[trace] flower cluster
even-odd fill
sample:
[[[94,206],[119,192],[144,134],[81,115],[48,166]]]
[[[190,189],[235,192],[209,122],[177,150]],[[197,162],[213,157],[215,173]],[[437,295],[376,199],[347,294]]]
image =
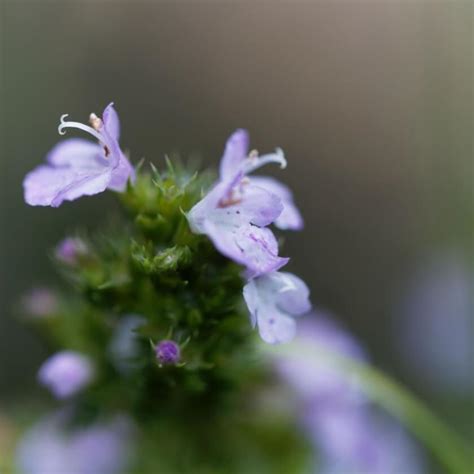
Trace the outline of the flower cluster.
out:
[[[286,160],[281,149],[277,149],[275,153],[259,156],[256,151],[249,151],[249,134],[243,130],[238,130],[228,139],[221,162],[218,181],[207,195],[190,210],[188,217],[193,232],[206,234],[222,254],[244,267],[248,282],[244,288],[244,297],[250,313],[253,326],[257,326],[263,340],[269,343],[278,343],[290,341],[295,333],[295,323],[292,317],[305,313],[310,310],[309,290],[303,281],[294,275],[278,271],[290,260],[279,256],[277,240],[268,226],[272,224],[281,229],[301,230],[303,224],[302,217],[294,204],[292,194],[288,188],[274,179],[267,177],[249,177],[250,173],[268,163],[278,163],[282,168],[286,167]]]
[[[269,163],[279,164],[283,169],[287,163],[282,150],[278,149],[273,153],[260,156],[255,150],[249,151],[249,137],[247,131],[239,129],[228,139],[220,165],[218,181],[201,201],[195,204],[187,215],[190,227],[194,233],[207,235],[220,253],[244,267],[247,281],[243,291],[253,326],[257,326],[263,340],[271,344],[286,342],[293,338],[296,328],[294,317],[310,310],[309,291],[305,283],[293,274],[279,271],[290,260],[279,256],[277,239],[269,226],[273,223],[278,229],[300,230],[303,226],[302,216],[294,203],[292,194],[288,187],[270,177],[249,177],[251,173]],[[58,144],[47,156],[47,165],[40,166],[27,175],[24,181],[25,200],[28,204],[58,207],[64,200],[73,200],[85,195],[97,194],[107,189],[124,192],[127,182],[135,181],[135,173],[119,146],[120,125],[118,116],[111,102],[105,109],[101,118],[94,114],[90,116],[90,126],[75,122],[65,121],[66,115],[62,116],[58,132],[62,134],[66,128],[77,128],[89,133],[99,141],[98,145],[81,139],[69,139]],[[57,256],[66,263],[73,264],[86,250],[85,245],[78,239],[67,238],[58,246]]]
[[[179,160],[167,160],[164,170],[133,168],[119,146],[120,122],[112,103],[100,117],[91,113],[89,126],[61,118],[59,133],[73,127],[91,134],[98,143],[72,138],[61,142],[48,153],[47,162],[26,175],[23,185],[27,204],[51,207],[108,189],[116,192],[123,211],[119,226],[97,235],[66,236],[52,253],[63,275],[73,284],[71,297],[39,287],[23,300],[23,309],[31,315],[26,320],[38,329],[56,351],[39,367],[37,381],[61,402],[61,408],[32,428],[18,445],[15,464],[23,474],[48,474],[66,472],[73,474],[116,474],[130,468],[135,472],[224,472],[228,474],[290,472],[308,472],[308,459],[317,449],[318,473],[335,474],[354,472],[389,474],[421,472],[404,435],[392,424],[377,419],[356,378],[341,375],[323,358],[309,358],[301,348],[319,346],[362,362],[368,359],[358,343],[336,325],[318,313],[296,324],[296,318],[311,311],[308,287],[302,279],[284,269],[290,259],[280,255],[277,231],[303,229],[303,220],[289,188],[272,177],[252,175],[266,164],[287,165],[282,149],[262,155],[250,150],[248,132],[238,129],[226,142],[217,178],[182,165]],[[277,375],[292,391],[299,418],[285,410],[289,398],[277,407],[278,417],[265,395],[269,382],[278,402]],[[278,354],[272,361],[275,372],[262,354]],[[256,344],[255,327],[265,344]],[[265,410],[254,410],[264,398]],[[277,348],[270,345],[288,343]]]
[[[39,368],[37,379],[63,407],[43,420],[26,435],[17,452],[19,471],[28,474],[49,474],[52,470],[82,474],[101,474],[118,471],[127,464],[118,453],[124,441],[130,443],[130,434],[116,428],[115,418],[123,412],[137,423],[148,444],[136,448],[133,463],[142,472],[156,472],[156,465],[146,466],[147,459],[159,459],[161,472],[198,472],[199,462],[207,472],[243,472],[239,462],[248,454],[249,437],[262,437],[254,445],[264,447],[267,440],[258,433],[267,420],[256,420],[257,430],[235,420],[235,429],[228,431],[230,399],[237,403],[253,396],[264,379],[264,364],[255,364],[256,347],[253,328],[257,327],[262,339],[271,344],[289,341],[295,333],[295,317],[310,310],[308,286],[298,277],[281,269],[290,260],[279,255],[278,240],[270,226],[283,230],[300,230],[304,225],[290,190],[273,178],[249,176],[260,167],[273,162],[283,168],[287,163],[281,150],[262,156],[248,149],[248,132],[238,129],[227,142],[215,185],[208,173],[196,173],[176,160],[167,160],[165,169],[134,169],[119,147],[120,123],[113,104],[107,105],[101,117],[91,113],[90,126],[61,119],[59,133],[69,128],[82,129],[97,139],[97,143],[75,138],[63,140],[47,154],[47,163],[26,174],[23,194],[28,205],[57,207],[67,201],[109,190],[115,191],[124,211],[120,228],[98,238],[84,234],[63,238],[52,254],[63,275],[69,279],[77,296],[71,298],[38,289],[24,301],[24,309],[32,316],[26,320],[41,331],[55,351]],[[298,445],[298,437],[283,424],[288,462],[292,461],[296,449],[303,456],[306,447]],[[275,461],[265,448],[255,454],[275,472]],[[206,436],[210,434],[222,442],[212,451]],[[186,438],[187,456],[173,455],[181,444]],[[97,447],[88,451],[88,465],[84,465],[84,452],[93,444]],[[243,316],[247,305],[251,324]],[[235,455],[237,449],[244,449],[243,455]],[[214,461],[219,468],[208,468]]]

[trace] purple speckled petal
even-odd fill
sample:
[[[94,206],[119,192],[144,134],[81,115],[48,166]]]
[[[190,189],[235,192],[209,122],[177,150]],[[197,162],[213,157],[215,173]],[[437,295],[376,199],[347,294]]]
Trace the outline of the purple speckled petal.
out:
[[[224,152],[220,165],[220,180],[226,180],[231,179],[233,175],[237,172],[241,163],[247,156],[249,149],[249,136],[247,131],[242,129],[238,129],[227,140]]]
[[[252,277],[268,272],[281,267],[287,263],[288,259],[279,257],[278,254],[278,246],[275,238],[269,229],[261,228],[252,225],[230,220],[224,224],[221,220],[218,225],[211,221],[207,221],[205,227],[206,233],[211,239],[218,250],[223,254],[236,262],[245,266]]]
[[[275,314],[271,307],[262,307],[258,314],[258,325],[259,333],[263,341],[264,341],[270,344],[279,344],[288,342],[292,340],[296,332],[296,323],[293,318],[284,314]]]
[[[120,123],[118,115],[116,111],[112,102],[104,109],[102,117],[103,122],[104,126],[108,133],[114,140],[118,141],[120,137]]]
[[[260,187],[251,185],[244,186],[242,201],[238,204],[234,206],[228,206],[227,210],[240,213],[248,218],[249,222],[260,227],[263,227],[269,225],[276,220],[283,210],[283,204],[278,196]]]
[[[293,195],[290,189],[285,185],[273,178],[260,176],[252,176],[251,181],[252,185],[259,186],[274,194],[280,198],[283,204],[283,211],[274,222],[275,226],[283,230],[301,230],[304,226],[302,215],[294,203]]]

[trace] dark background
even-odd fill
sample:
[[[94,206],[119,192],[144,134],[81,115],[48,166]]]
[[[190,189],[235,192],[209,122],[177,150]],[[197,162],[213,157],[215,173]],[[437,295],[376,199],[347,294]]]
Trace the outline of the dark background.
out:
[[[115,212],[111,193],[66,204],[57,209],[28,207],[23,202],[21,182],[26,172],[41,162],[48,149],[58,141],[57,127],[60,114],[69,113],[72,119],[85,122],[91,110],[98,113],[113,99],[122,119],[122,146],[130,150],[133,163],[145,157],[161,167],[164,153],[178,152],[184,157],[198,153],[206,165],[217,165],[227,136],[238,126],[250,129],[253,147],[263,152],[282,146],[290,163],[284,174],[276,170],[274,174],[291,185],[306,220],[305,232],[289,235],[282,254],[293,257],[289,269],[299,274],[311,285],[313,302],[339,316],[368,347],[376,364],[394,373],[447,413],[450,402],[439,401],[430,387],[423,386],[400,365],[401,347],[396,338],[397,303],[407,283],[432,255],[454,252],[472,268],[473,176],[472,157],[472,31],[473,7],[471,2],[398,1],[360,2],[262,2],[24,1],[0,1],[1,23],[1,186],[0,401],[25,396],[34,385],[34,374],[45,353],[40,341],[17,321],[20,295],[35,284],[59,284],[47,253],[65,234],[85,226],[94,228]]]

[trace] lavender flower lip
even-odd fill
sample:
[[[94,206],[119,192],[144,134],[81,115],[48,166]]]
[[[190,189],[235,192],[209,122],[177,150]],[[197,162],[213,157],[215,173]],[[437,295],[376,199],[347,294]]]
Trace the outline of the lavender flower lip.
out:
[[[261,187],[253,185],[252,180],[246,176],[267,163],[277,163],[283,168],[287,166],[282,150],[277,149],[276,153],[260,156],[255,152],[248,153],[248,133],[244,130],[237,130],[228,140],[221,160],[219,181],[205,197],[191,209],[188,215],[188,221],[193,232],[208,235],[219,252],[246,268],[248,277],[252,278],[279,269],[287,263],[289,259],[278,256],[278,246],[275,236],[267,227],[278,219],[284,208],[281,198],[272,192]]]
[[[175,365],[180,361],[181,357],[181,353],[179,345],[175,342],[171,340],[162,340],[156,345],[155,350],[156,355],[158,362],[162,365]]]
[[[23,183],[25,200],[29,204],[35,206],[48,206],[57,207],[67,200],[71,201],[86,195],[92,195],[102,192],[106,189],[118,191],[123,191],[129,179],[134,179],[134,170],[120,149],[118,141],[120,133],[120,124],[117,114],[112,103],[105,108],[102,120],[93,113],[90,117],[91,127],[78,122],[65,121],[67,114],[62,116],[58,131],[63,135],[66,128],[78,128],[92,135],[98,140],[99,145],[86,140],[73,138],[60,142],[49,153],[47,157],[47,164],[41,165],[26,175]]]

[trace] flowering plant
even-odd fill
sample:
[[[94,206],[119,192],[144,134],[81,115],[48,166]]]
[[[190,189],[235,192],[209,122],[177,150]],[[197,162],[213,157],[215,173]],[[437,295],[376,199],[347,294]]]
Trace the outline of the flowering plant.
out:
[[[386,385],[372,375],[363,349],[344,329],[319,312],[310,313],[309,289],[302,279],[284,269],[290,259],[279,256],[279,241],[270,225],[280,230],[302,230],[303,220],[290,190],[276,179],[251,174],[268,163],[287,167],[282,149],[260,156],[249,148],[249,136],[243,129],[233,133],[226,143],[217,179],[212,185],[212,176],[168,160],[165,167],[132,166],[119,146],[120,122],[112,103],[100,117],[91,113],[89,126],[61,118],[59,133],[73,127],[90,133],[98,143],[72,137],[59,143],[48,153],[47,162],[28,173],[23,184],[27,204],[53,207],[107,190],[115,191],[124,211],[121,225],[98,237],[68,236],[56,247],[55,259],[74,289],[73,297],[59,297],[40,291],[41,302],[29,297],[30,321],[46,336],[55,352],[39,369],[38,380],[63,406],[26,434],[17,451],[17,466],[21,472],[39,474],[62,472],[96,474],[121,472],[206,473],[227,472],[332,472],[422,473],[422,460],[395,421],[376,418],[365,387],[377,394]],[[386,404],[412,406],[393,386]],[[451,468],[451,457],[441,454],[441,460]],[[444,427],[438,428],[441,437],[451,439]],[[398,456],[393,456],[392,446],[399,446]]]

